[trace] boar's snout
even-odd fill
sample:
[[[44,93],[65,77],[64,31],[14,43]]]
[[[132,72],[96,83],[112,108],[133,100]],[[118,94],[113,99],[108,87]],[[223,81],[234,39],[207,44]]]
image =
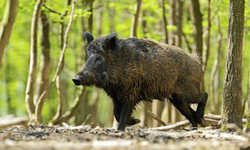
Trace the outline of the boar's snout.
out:
[[[76,75],[72,80],[76,86],[81,85],[82,81],[83,82],[80,78],[79,75]]]

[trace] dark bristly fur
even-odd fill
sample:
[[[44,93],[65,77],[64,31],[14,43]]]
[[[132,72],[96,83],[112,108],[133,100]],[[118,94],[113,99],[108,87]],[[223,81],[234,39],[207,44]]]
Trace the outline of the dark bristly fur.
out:
[[[94,39],[91,33],[85,31],[84,36],[88,41],[87,56],[87,60],[78,73],[72,80],[77,85],[94,85],[105,90],[108,95],[112,98],[114,106],[114,115],[119,124],[118,130],[124,130],[126,125],[132,125],[140,122],[140,120],[131,117],[132,112],[136,105],[141,101],[151,101],[154,99],[163,100],[167,97],[173,104],[190,122],[195,129],[198,123],[202,122],[205,107],[208,95],[204,92],[200,92],[200,84],[203,72],[198,56],[195,54],[186,54],[181,48],[160,43],[147,39],[132,38],[118,39],[115,33]],[[195,112],[190,106],[191,103],[198,103],[198,107]]]

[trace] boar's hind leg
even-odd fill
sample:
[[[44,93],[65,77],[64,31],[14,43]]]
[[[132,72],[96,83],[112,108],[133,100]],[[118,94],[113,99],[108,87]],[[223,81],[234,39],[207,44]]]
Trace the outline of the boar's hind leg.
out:
[[[206,104],[208,96],[209,95],[205,92],[203,92],[199,95],[198,100],[199,98],[198,106],[196,110],[195,117],[196,115],[196,120],[200,125],[202,122],[202,120],[204,115],[204,111]]]
[[[188,104],[186,100],[183,100],[177,97],[178,96],[174,94],[172,97],[174,98],[170,99],[170,100],[175,107],[180,111],[180,113],[186,117],[192,125],[192,129],[196,129],[197,127],[197,123],[195,117],[195,111],[190,107],[189,102]]]

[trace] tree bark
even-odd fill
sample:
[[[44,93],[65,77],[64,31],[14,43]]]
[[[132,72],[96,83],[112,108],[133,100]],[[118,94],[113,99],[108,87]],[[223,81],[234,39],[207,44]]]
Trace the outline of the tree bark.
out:
[[[3,19],[0,23],[0,70],[2,66],[2,59],[4,52],[4,50],[10,37],[11,32],[12,28],[13,25],[16,17],[17,8],[18,4],[18,0],[8,0],[4,3],[6,3],[5,11]]]
[[[223,124],[231,123],[235,123],[236,124],[240,127],[242,126],[242,52],[244,24],[244,9],[245,1],[243,0],[230,0],[229,7],[229,20],[228,33],[227,50],[225,70],[223,88],[223,102],[222,113],[223,111],[222,120]]]
[[[206,45],[207,49],[206,50],[206,54],[204,63],[203,68],[204,73],[203,74],[203,80],[205,76],[205,73],[206,69],[209,56],[210,52],[210,30],[211,26],[210,15],[210,1],[212,0],[208,0],[208,6],[207,11],[208,15],[207,22],[208,22],[207,33]],[[204,90],[204,87],[203,88]]]
[[[36,4],[34,9],[33,16],[31,24],[31,37],[30,56],[30,63],[28,79],[27,83],[25,100],[28,113],[30,118],[32,117],[32,115],[35,111],[35,107],[33,101],[33,96],[36,73],[37,63],[37,33],[38,21],[39,19],[42,6],[43,6],[44,0],[37,0]]]
[[[40,68],[38,77],[37,84],[36,94],[34,100],[34,104],[36,104],[39,97],[42,93],[47,87],[49,83],[50,65],[50,43],[49,36],[50,28],[49,21],[44,11],[41,11],[39,22],[40,36],[40,41],[42,53],[41,55]],[[42,106],[45,99],[47,94],[43,97],[41,105],[42,103]]]
[[[164,39],[166,40],[164,40],[167,45],[168,43],[168,34],[167,23],[168,25],[167,20],[165,15],[166,13],[165,4],[165,0],[160,1],[162,2],[161,6],[162,4],[162,13],[163,21],[164,35]]]
[[[193,53],[198,53],[200,56],[200,61],[203,65],[202,58],[203,43],[202,34],[203,34],[202,29],[203,31],[202,24],[202,15],[200,11],[200,5],[199,0],[191,0],[190,3],[191,1],[190,9],[191,17],[193,25],[193,29],[194,41],[195,48],[193,49]]]
[[[171,0],[169,1],[170,5],[169,16],[170,16],[169,20],[169,24],[173,26],[176,26],[176,0]],[[170,32],[169,45],[176,45],[176,38],[175,40],[176,34],[176,30],[173,30]]]
[[[192,52],[193,53],[197,53],[200,57],[200,61],[203,67],[203,58],[202,60],[203,52],[203,39],[202,35],[203,35],[202,19],[202,15],[200,11],[200,5],[199,0],[191,0],[190,10],[191,14],[192,24],[193,22],[193,27],[194,43],[195,47]],[[201,84],[201,91],[204,91],[204,79],[202,75]]]
[[[176,24],[177,26],[177,38],[178,36],[177,41],[177,45],[178,47],[182,47],[182,37],[183,33],[182,26],[183,22],[182,24],[183,16],[183,1],[181,0],[177,0],[176,6],[177,10],[176,16],[177,16]]]
[[[109,17],[110,21],[109,19],[110,25],[110,33],[114,33],[115,31],[115,24],[114,26],[115,22],[114,24],[115,16],[115,7],[110,7],[112,8],[108,7]],[[115,2],[115,0],[111,0],[111,2]]]
[[[9,85],[12,80],[10,76],[11,72],[11,69],[9,61],[10,61],[9,58],[8,50],[7,52],[6,50],[5,60],[4,60],[6,63],[5,62],[6,66],[4,71],[5,77],[6,87],[6,91],[8,106],[8,114],[14,114],[16,113],[15,109],[16,108],[12,106],[12,103],[11,90],[13,90],[10,85]]]
[[[132,22],[131,30],[130,35],[130,37],[137,37],[137,31],[138,21],[139,19],[141,6],[142,0],[137,0],[137,4],[136,2],[134,13],[135,11],[134,16]]]

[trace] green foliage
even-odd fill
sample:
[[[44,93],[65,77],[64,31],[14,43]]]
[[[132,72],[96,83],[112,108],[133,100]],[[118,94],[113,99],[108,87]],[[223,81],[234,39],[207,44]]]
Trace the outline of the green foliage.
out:
[[[221,131],[227,131],[228,129],[226,126],[226,124],[223,124],[221,128]]]

